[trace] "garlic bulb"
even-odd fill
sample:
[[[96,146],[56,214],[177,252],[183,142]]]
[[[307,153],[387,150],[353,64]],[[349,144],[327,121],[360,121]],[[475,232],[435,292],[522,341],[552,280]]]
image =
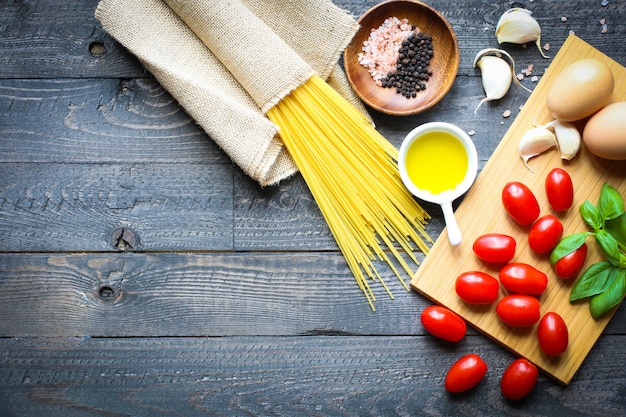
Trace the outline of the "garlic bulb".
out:
[[[577,128],[572,124],[568,122],[563,122],[558,120],[554,120],[544,125],[538,127],[545,128],[552,128],[554,131],[562,159],[569,160],[573,159],[577,154],[580,149],[581,143],[581,135]]]
[[[520,8],[512,8],[503,13],[498,22],[496,28],[496,37],[499,44],[507,42],[509,43],[522,44],[530,42],[534,42],[544,58],[548,58],[543,52],[540,44],[541,34],[541,29],[538,23],[532,16],[532,12],[526,9]]]
[[[522,137],[518,145],[518,152],[526,167],[532,172],[535,172],[528,166],[528,160],[533,157],[538,155],[552,148],[557,146],[556,136],[551,131],[544,127],[535,127],[526,132]]]
[[[475,114],[484,102],[501,99],[508,92],[512,80],[521,87],[530,92],[530,90],[523,86],[521,84],[515,75],[515,71],[514,60],[506,51],[492,48],[487,48],[478,52],[474,60],[473,67],[479,67],[481,71],[483,88],[487,96],[479,102],[474,112]],[[510,64],[501,57],[505,56],[509,59]]]

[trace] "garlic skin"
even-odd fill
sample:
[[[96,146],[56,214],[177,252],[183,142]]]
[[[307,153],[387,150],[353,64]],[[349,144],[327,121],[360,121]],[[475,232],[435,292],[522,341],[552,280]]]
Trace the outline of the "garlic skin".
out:
[[[530,42],[535,43],[542,57],[548,58],[543,52],[541,46],[541,29],[539,24],[532,16],[532,11],[521,8],[511,8],[503,13],[498,22],[496,28],[496,37],[499,44],[506,43],[524,44]]]
[[[580,149],[582,141],[581,135],[577,128],[572,123],[554,120],[544,125],[539,127],[548,129],[553,128],[559,149],[561,154],[561,158],[565,160],[571,160],[576,156]]]
[[[524,164],[533,174],[535,171],[531,169],[528,164],[528,160],[554,147],[557,147],[557,143],[556,136],[551,131],[544,127],[535,127],[526,132],[522,137],[518,145],[518,152],[524,163]]]
[[[512,81],[522,88],[530,92],[530,90],[523,86],[519,81],[515,75],[515,66],[513,58],[504,50],[491,48],[487,48],[478,52],[474,60],[473,67],[478,67],[481,71],[483,88],[487,96],[479,102],[474,112],[476,114],[478,110],[484,102],[496,100],[500,99],[505,96],[509,89]],[[501,57],[505,56],[509,59],[510,64]]]

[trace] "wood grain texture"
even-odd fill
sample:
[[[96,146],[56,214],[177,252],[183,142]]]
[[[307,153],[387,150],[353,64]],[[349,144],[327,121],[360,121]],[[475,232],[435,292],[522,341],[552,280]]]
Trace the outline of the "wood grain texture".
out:
[[[136,165],[102,164],[38,164],[4,163],[0,177],[0,223],[12,226],[0,228],[1,251],[117,251],[111,235],[115,229],[127,227],[135,232],[137,240],[133,250],[231,250],[233,243],[233,225],[232,174],[230,169],[221,169],[220,165],[200,164],[140,164]]]
[[[172,163],[201,162],[205,164],[231,164],[229,160],[184,111],[176,101],[152,78],[127,80],[107,79],[62,79],[44,80],[34,79],[0,79],[0,162],[47,162],[96,163],[124,162],[143,163],[163,162]]]
[[[94,19],[93,14],[99,0],[82,0],[74,3],[61,0],[4,2],[0,22],[0,57],[2,78],[142,78],[148,74],[133,56],[110,37]],[[619,35],[626,15],[626,5],[620,1],[609,1],[606,7],[599,1],[566,0],[557,3],[549,1],[520,2],[508,1],[495,3],[489,0],[433,0],[426,2],[442,13],[457,32],[462,53],[458,75],[478,75],[472,67],[472,60],[476,52],[486,47],[498,47],[493,34],[500,15],[511,6],[521,5],[531,9],[542,28],[542,41],[550,44],[550,51],[557,51],[571,30],[609,56],[616,56],[621,64],[625,65],[626,58],[622,58],[623,40]],[[534,48],[518,45],[506,45],[507,50],[513,51],[521,69],[532,62],[537,65],[537,74],[541,74],[548,64]],[[333,2],[357,17],[379,0],[337,0]],[[90,54],[90,46],[94,41],[104,45],[105,53],[97,56]],[[602,34],[602,25],[598,22],[604,18],[608,21],[607,32]]]
[[[342,256],[337,253],[317,252],[273,253],[185,253],[63,254],[0,254],[0,316],[11,319],[0,321],[0,337],[112,337],[209,336],[334,334],[424,334],[417,318],[427,301],[414,292],[404,289],[392,272],[381,274],[396,298],[392,304],[382,286],[372,285],[374,292],[380,303],[377,313],[373,314],[362,293],[356,285]],[[102,298],[103,287],[113,292],[108,297]]]
[[[508,215],[501,205],[501,191],[508,181],[519,181],[527,185],[537,195],[543,215],[551,212],[545,193],[545,178],[552,168],[561,167],[571,175],[575,189],[574,208],[565,214],[559,214],[566,234],[588,231],[576,208],[586,200],[597,202],[601,186],[606,182],[615,187],[622,195],[626,194],[626,165],[621,161],[606,161],[591,155],[584,147],[572,161],[561,161],[558,151],[537,156],[529,162],[532,172],[524,166],[518,155],[517,145],[525,132],[534,127],[534,123],[544,124],[552,119],[545,103],[550,86],[561,71],[574,61],[585,58],[594,58],[606,63],[613,72],[616,82],[612,101],[626,100],[626,69],[587,44],[575,35],[571,35],[503,139],[455,214],[464,235],[460,247],[450,247],[443,234],[435,244],[432,251],[412,281],[412,286],[421,293],[459,313],[479,329],[517,354],[526,357],[563,383],[569,382],[616,310],[597,320],[591,317],[587,303],[569,304],[570,283],[559,279],[550,266],[548,256],[538,256],[528,248],[527,237],[528,228],[520,227]],[[561,315],[567,324],[570,335],[568,350],[557,358],[545,357],[537,347],[536,326],[514,329],[500,321],[495,314],[495,306],[476,308],[463,302],[454,291],[455,278],[464,271],[481,270],[497,276],[498,265],[488,265],[478,259],[472,251],[472,243],[483,234],[492,232],[503,233],[514,237],[518,244],[514,261],[529,263],[550,276],[548,288],[539,298],[542,304],[542,314],[552,310]],[[587,266],[604,259],[596,245],[592,244],[586,262]],[[476,221],[476,213],[488,213],[489,217]]]
[[[595,355],[581,370],[573,384],[567,387],[555,386],[551,379],[542,374],[533,393],[522,402],[506,402],[499,391],[499,376],[511,359],[496,344],[485,345],[480,336],[467,337],[458,347],[443,345],[429,337],[350,337],[307,336],[303,337],[257,337],[118,339],[76,338],[44,339],[0,339],[0,352],[5,359],[0,364],[0,399],[20,416],[45,415],[51,417],[84,416],[241,416],[401,416],[554,415],[615,417],[624,415],[623,390],[624,369],[615,369],[615,358],[607,355]],[[453,396],[443,390],[445,370],[459,356],[471,352],[479,352],[490,365],[486,379],[470,393]],[[599,341],[598,351],[618,351],[622,338],[606,336]]]
[[[263,253],[138,253],[0,254],[0,316],[7,319],[0,321],[0,337],[170,337],[261,335],[289,336],[323,334],[332,335],[395,335],[414,336],[426,334],[418,319],[422,309],[432,303],[412,290],[408,293],[391,273],[382,274],[395,298],[391,300],[379,286],[373,287],[377,298],[377,312],[373,314],[355,284],[341,255],[326,252]],[[620,335],[626,334],[626,321],[617,316],[605,330],[605,334]],[[477,334],[470,326],[469,334]]]

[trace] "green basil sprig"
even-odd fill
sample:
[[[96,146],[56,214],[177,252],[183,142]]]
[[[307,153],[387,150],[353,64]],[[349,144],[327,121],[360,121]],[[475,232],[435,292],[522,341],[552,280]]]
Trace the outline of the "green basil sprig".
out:
[[[584,222],[594,231],[572,234],[562,239],[551,254],[551,262],[553,266],[561,258],[571,253],[583,245],[589,236],[594,236],[595,240],[605,253],[607,259],[589,266],[572,288],[570,295],[570,302],[589,298],[590,311],[592,316],[597,319],[610,310],[620,304],[626,295],[626,215],[624,207],[624,199],[616,189],[608,184],[603,184],[597,206],[587,200],[580,207],[580,212]]]

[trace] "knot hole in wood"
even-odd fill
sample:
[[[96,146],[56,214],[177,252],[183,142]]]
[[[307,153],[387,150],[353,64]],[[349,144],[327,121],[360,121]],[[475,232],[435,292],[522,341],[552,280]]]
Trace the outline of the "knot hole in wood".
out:
[[[126,227],[116,228],[112,233],[111,238],[112,245],[121,251],[124,251],[128,249],[134,249],[138,244],[138,240],[136,234],[130,229]]]
[[[98,58],[103,56],[106,52],[106,48],[104,44],[102,42],[98,41],[94,41],[89,44],[89,53],[93,56]]]
[[[115,301],[119,296],[121,292],[117,290],[112,287],[107,285],[104,285],[99,288],[98,294],[102,301],[106,302],[107,303],[111,303]]]

